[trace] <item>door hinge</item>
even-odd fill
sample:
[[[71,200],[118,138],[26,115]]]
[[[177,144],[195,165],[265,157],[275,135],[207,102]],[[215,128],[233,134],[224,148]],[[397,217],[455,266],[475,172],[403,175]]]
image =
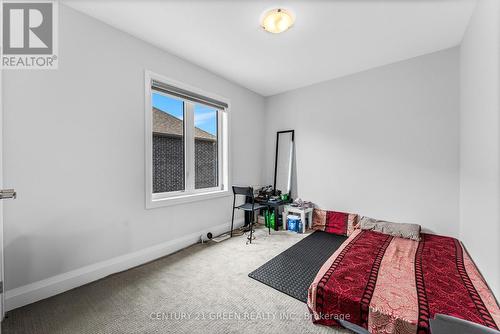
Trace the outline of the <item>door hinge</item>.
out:
[[[0,199],[15,199],[17,195],[15,190],[13,189],[2,189],[4,190],[0,190]]]
[[[0,281],[0,294],[4,293],[3,292],[3,281]]]

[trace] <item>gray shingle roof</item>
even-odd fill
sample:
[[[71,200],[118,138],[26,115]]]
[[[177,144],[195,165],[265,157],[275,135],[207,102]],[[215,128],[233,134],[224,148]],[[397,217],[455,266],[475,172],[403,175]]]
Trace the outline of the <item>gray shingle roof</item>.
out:
[[[175,136],[183,136],[183,121],[171,115],[156,108],[153,108],[153,132],[159,134]],[[210,140],[216,140],[216,136],[213,135],[199,128],[195,127],[195,138]]]

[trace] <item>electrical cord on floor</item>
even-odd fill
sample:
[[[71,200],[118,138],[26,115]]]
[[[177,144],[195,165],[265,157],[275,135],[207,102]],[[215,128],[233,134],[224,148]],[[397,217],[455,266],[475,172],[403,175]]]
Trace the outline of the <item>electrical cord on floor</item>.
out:
[[[245,225],[233,230],[233,237],[236,236],[246,235],[248,238],[248,234],[250,231],[250,227],[249,225]],[[254,222],[253,225],[254,230],[253,233],[255,233],[255,228],[259,226],[264,226],[264,224],[258,222]],[[255,239],[255,235],[254,234],[252,239]]]
[[[250,225],[245,225],[238,228],[234,229],[233,228],[232,235],[234,237],[245,235],[248,243],[250,239],[249,235],[250,229]],[[220,235],[213,239],[210,232],[210,236],[207,235],[208,239],[208,240],[212,240],[216,242],[220,242],[229,238],[230,238],[231,232],[232,231],[230,231]],[[255,232],[257,227],[259,226],[263,226],[264,224],[256,222],[254,222],[252,227],[253,231],[252,240],[255,240]],[[204,243],[203,236],[202,238],[202,243]]]
[[[232,233],[233,237],[236,236],[240,236],[244,234],[244,230],[241,228],[236,228],[238,229],[233,229]]]

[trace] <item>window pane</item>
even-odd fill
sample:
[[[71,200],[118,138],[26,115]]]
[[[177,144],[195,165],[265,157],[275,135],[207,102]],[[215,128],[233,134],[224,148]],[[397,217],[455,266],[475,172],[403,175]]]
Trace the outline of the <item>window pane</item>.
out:
[[[153,193],[158,193],[185,190],[184,127],[184,102],[179,100],[153,91],[152,97],[153,113],[152,117],[153,121]]]
[[[195,188],[198,189],[216,187],[218,184],[218,131],[217,110],[207,106],[199,104],[195,104],[194,111],[195,137]]]

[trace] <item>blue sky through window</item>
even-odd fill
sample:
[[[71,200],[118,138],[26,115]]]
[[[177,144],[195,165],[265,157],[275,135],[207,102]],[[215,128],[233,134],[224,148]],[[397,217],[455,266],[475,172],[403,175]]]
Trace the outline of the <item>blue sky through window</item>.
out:
[[[195,104],[194,115],[194,120],[195,126],[213,135],[216,135],[217,123],[217,110],[213,108],[205,106],[206,105]]]
[[[157,93],[153,93],[152,100],[153,107],[154,107],[175,117],[183,121],[183,101],[165,96]]]
[[[216,135],[217,127],[217,110],[207,106],[199,104],[195,104],[194,113],[194,118],[195,126],[213,135]],[[183,102],[180,100],[156,93],[152,93],[152,101],[153,107],[157,108],[181,120],[183,119]]]

